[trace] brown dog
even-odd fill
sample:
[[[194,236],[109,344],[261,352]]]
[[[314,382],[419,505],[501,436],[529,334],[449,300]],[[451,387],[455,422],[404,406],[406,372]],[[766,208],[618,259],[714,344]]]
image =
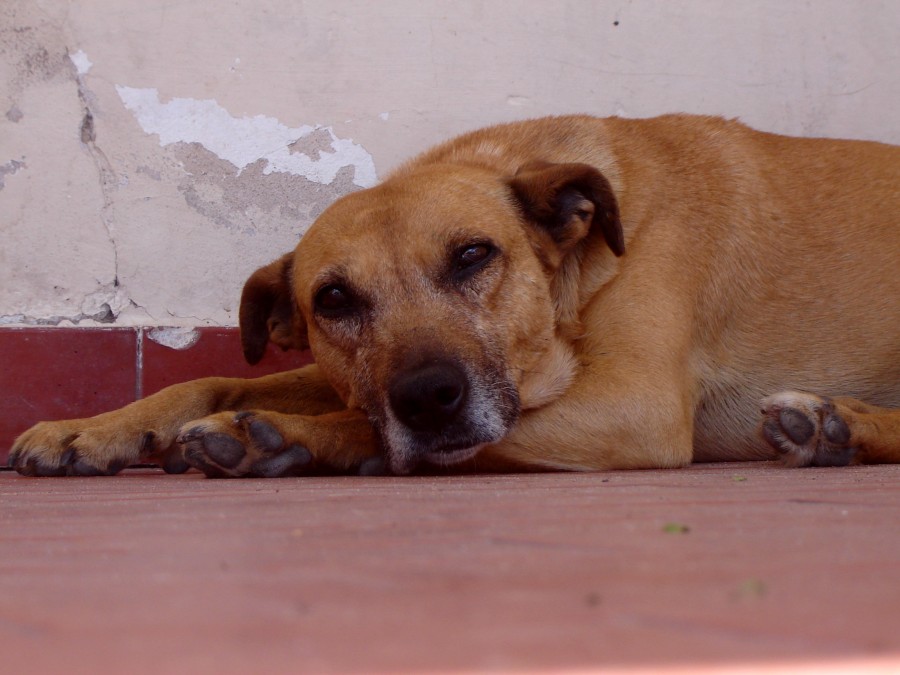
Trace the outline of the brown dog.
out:
[[[793,466],[900,461],[900,412],[874,406],[900,406],[900,148],[873,143],[789,138],[753,131],[734,121],[678,115],[645,120],[559,117],[493,127],[453,139],[403,166],[379,186],[347,196],[326,210],[293,252],[255,273],[245,286],[240,314],[245,356],[255,363],[269,339],[286,348],[311,347],[317,365],[255,380],[213,378],[177,385],[122,409],[89,419],[41,423],[18,438],[10,462],[24,475],[112,473],[140,459],[156,458],[174,472],[193,465],[211,476],[300,474],[321,467],[339,470],[374,466],[381,455],[395,473],[408,473],[421,463],[488,470],[680,467],[694,461],[762,459],[781,455]]]

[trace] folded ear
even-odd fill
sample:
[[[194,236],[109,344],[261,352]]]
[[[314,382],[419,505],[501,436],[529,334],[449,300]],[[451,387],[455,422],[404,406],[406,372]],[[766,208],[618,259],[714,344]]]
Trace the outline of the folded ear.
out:
[[[551,237],[557,246],[562,257],[593,230],[601,233],[609,247],[617,257],[625,253],[623,229],[620,221],[618,204],[609,181],[596,169],[588,164],[572,163],[556,164],[545,162],[531,162],[520,167],[510,184],[526,218],[534,222]]]
[[[247,362],[253,365],[261,360],[268,342],[271,341],[283,349],[303,349],[308,347],[305,322],[295,307],[290,284],[293,254],[288,254],[253,273],[243,287],[239,316],[242,348]]]

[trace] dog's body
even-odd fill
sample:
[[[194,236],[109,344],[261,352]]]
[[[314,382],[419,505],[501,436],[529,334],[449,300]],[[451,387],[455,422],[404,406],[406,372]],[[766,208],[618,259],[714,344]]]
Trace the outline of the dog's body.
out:
[[[678,467],[693,461],[783,458],[795,465],[900,461],[900,413],[886,408],[900,406],[900,148],[875,143],[782,137],[714,118],[675,115],[645,120],[558,117],[492,127],[446,142],[402,167],[379,186],[347,196],[326,210],[292,253],[255,273],[245,286],[240,319],[246,357],[258,361],[269,338],[287,349],[311,346],[317,365],[255,380],[205,379],[172,387],[120,410],[89,419],[38,424],[17,440],[10,461],[21,473],[47,475],[111,473],[140,458],[159,457],[172,471],[194,466],[211,475],[295,475],[317,465],[346,470],[383,455],[394,472],[406,474],[422,462],[490,470]]]

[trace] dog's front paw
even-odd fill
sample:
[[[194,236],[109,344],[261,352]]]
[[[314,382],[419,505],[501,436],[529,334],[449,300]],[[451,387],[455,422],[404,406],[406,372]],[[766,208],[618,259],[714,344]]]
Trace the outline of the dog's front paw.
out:
[[[140,447],[130,447],[128,442],[114,434],[110,435],[90,426],[90,420],[65,420],[67,421],[42,422],[23,433],[14,443],[8,461],[8,465],[24,476],[82,476],[113,475],[138,458]]]
[[[781,453],[788,466],[843,466],[852,463],[858,450],[850,444],[851,432],[847,423],[841,416],[830,399],[799,392],[783,392],[763,399],[763,414],[762,433],[766,440]]]
[[[313,469],[313,458],[309,450],[298,443],[288,442],[274,419],[277,414],[245,411],[219,413],[184,425],[177,439],[183,450],[185,461],[209,477],[272,477],[304,475]]]
[[[38,423],[18,437],[14,443],[7,464],[24,476],[91,476],[114,475],[131,464],[144,461],[158,462],[168,473],[181,473],[189,468],[181,456],[181,450],[172,443],[173,432],[164,432],[160,426],[155,432],[142,423],[130,423],[113,412],[93,418],[89,418]]]

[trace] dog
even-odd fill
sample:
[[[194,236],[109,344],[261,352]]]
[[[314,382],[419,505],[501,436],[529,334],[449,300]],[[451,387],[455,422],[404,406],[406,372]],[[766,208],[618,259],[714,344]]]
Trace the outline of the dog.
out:
[[[244,355],[258,362],[269,340],[286,349],[312,349],[313,366],[250,380],[210,378],[179,384],[123,408],[88,419],[39,423],[16,439],[9,462],[24,476],[112,474],[137,461],[156,461],[173,473],[193,467],[212,477],[300,475],[322,471],[407,474],[432,467],[479,471],[597,470],[682,467],[693,462],[782,458],[790,466],[900,462],[900,302],[900,148],[872,142],[794,138],[755,131],[736,121],[685,114],[646,119],[554,117],[495,126],[449,140],[403,165],[380,185],[342,197],[320,216],[293,251],[253,274],[243,289],[239,319]]]

